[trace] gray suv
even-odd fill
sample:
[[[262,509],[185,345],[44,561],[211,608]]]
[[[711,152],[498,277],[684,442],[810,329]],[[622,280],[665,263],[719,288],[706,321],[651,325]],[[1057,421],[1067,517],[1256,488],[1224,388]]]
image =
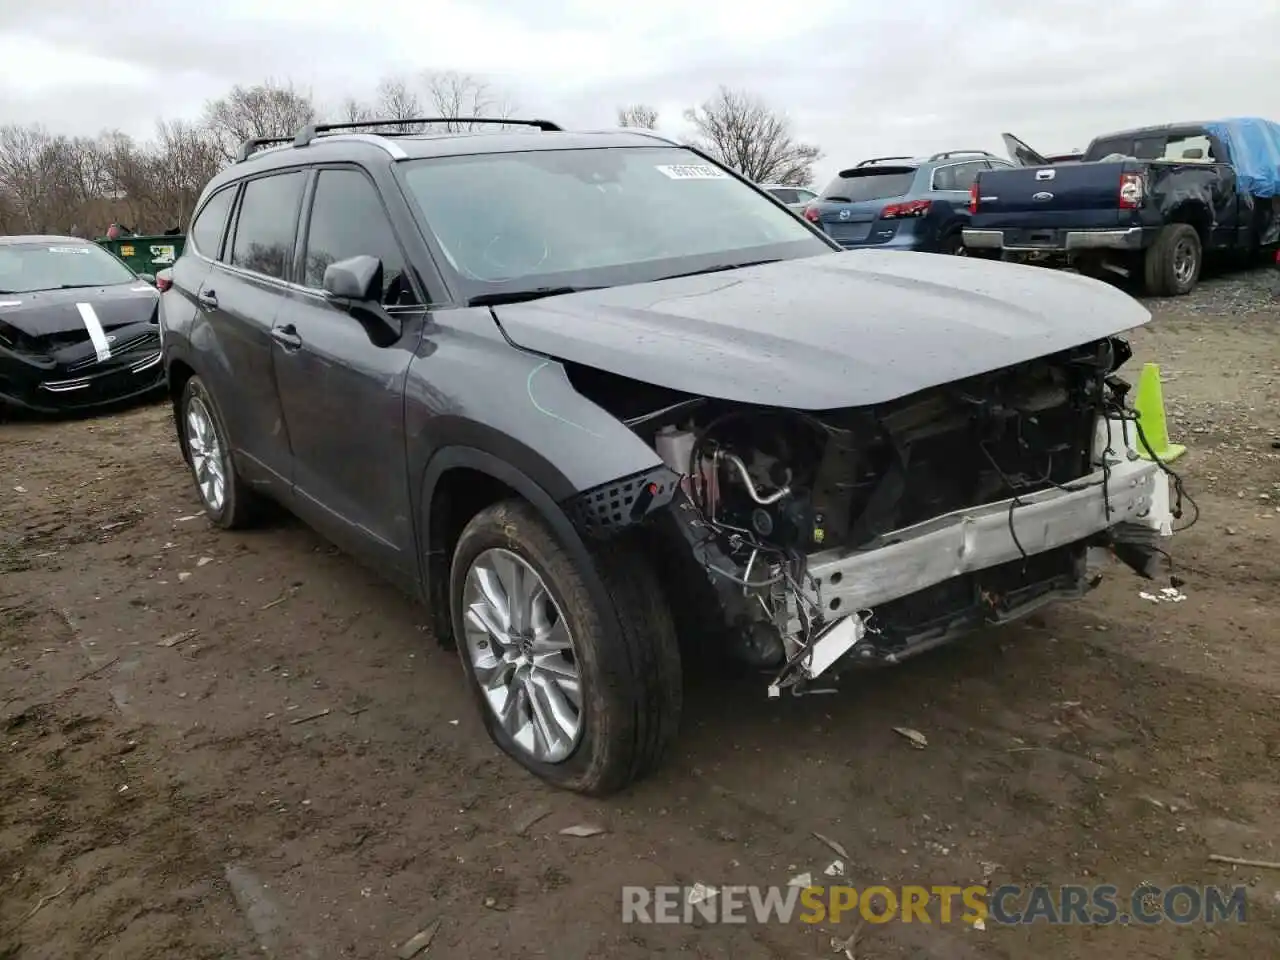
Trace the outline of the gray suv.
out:
[[[201,195],[183,256],[160,282],[164,362],[182,451],[208,518],[227,529],[253,522],[264,500],[277,501],[428,605],[436,638],[459,649],[462,670],[494,742],[528,769],[560,787],[600,795],[620,788],[655,766],[678,728],[687,658],[768,670],[761,697],[795,693],[829,670],[894,663],[940,643],[1088,589],[1090,547],[1110,547],[1151,576],[1175,513],[1164,466],[1139,455],[1142,433],[1116,372],[1130,354],[1118,332],[1147,322],[1148,312],[1121,292],[1083,277],[997,263],[863,251],[848,253],[761,190],[703,154],[647,131],[567,132],[546,121],[483,121],[492,132],[389,135],[381,122],[308,126],[289,139],[250,142]]]

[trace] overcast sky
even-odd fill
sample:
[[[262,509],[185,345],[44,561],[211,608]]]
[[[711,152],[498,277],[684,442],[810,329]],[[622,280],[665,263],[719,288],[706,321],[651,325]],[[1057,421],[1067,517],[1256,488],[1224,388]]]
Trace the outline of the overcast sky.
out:
[[[818,180],[866,156],[976,147],[1003,153],[999,133],[1010,129],[1044,153],[1083,147],[1093,134],[1134,125],[1255,114],[1280,120],[1280,4],[1273,0],[1039,0],[897,0],[877,4],[830,0],[768,6],[735,0],[604,2],[597,0],[227,0],[205,3],[177,0],[61,0],[47,5],[0,0],[0,123],[40,122],[55,132],[92,135],[107,127],[147,137],[158,115],[196,117],[205,101],[233,85],[285,78],[310,91],[323,109],[348,95],[369,96],[381,75],[436,69],[482,74],[519,104],[522,113],[585,128],[613,125],[617,105],[645,101],[661,111],[660,129],[683,135],[682,111],[724,84],[753,91],[790,116],[798,137],[823,148]]]

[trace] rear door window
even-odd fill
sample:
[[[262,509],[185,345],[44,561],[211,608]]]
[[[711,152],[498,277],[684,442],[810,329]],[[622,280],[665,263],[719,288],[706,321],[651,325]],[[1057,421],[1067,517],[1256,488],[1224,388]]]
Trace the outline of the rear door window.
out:
[[[257,178],[246,183],[242,198],[229,260],[232,265],[273,278],[285,279],[292,260],[299,209],[306,178],[305,171],[296,170]]]
[[[822,199],[839,202],[853,202],[884,199],[901,196],[909,191],[916,175],[916,168],[894,167],[865,167],[842,171],[822,192]]]

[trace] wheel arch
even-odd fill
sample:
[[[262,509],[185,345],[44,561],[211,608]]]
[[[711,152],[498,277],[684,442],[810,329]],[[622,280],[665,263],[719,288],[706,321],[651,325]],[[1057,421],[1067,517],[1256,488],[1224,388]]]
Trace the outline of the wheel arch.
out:
[[[968,224],[967,218],[955,216],[940,222],[933,245],[937,252],[945,252],[949,241],[958,237],[963,247],[963,231]]]
[[[454,638],[448,583],[454,545],[466,524],[478,512],[495,502],[514,496],[527,501],[551,527],[581,571],[594,600],[602,610],[609,609],[607,592],[582,535],[564,508],[548,488],[508,461],[478,447],[455,445],[438,449],[428,462],[422,480],[418,503],[422,590],[434,636],[443,645],[451,645]]]
[[[1210,244],[1214,220],[1212,210],[1202,199],[1187,199],[1172,208],[1166,218],[1166,224],[1185,224],[1191,226],[1197,233],[1203,250],[1208,250]]]
[[[183,356],[173,356],[166,362],[166,386],[171,405],[175,430],[183,459],[189,458],[185,433],[180,422],[182,418],[181,407],[182,398],[187,382],[198,373],[192,364]]]

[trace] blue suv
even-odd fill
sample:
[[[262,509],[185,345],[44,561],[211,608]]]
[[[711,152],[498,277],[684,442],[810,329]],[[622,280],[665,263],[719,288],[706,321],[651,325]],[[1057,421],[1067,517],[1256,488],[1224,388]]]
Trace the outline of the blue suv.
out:
[[[879,247],[887,249],[967,255],[961,232],[968,220],[969,189],[981,171],[1010,168],[1016,165],[985,151],[961,150],[938,153],[927,158],[887,157],[866,160],[852,168],[841,171],[804,210],[803,215],[844,248]]]

